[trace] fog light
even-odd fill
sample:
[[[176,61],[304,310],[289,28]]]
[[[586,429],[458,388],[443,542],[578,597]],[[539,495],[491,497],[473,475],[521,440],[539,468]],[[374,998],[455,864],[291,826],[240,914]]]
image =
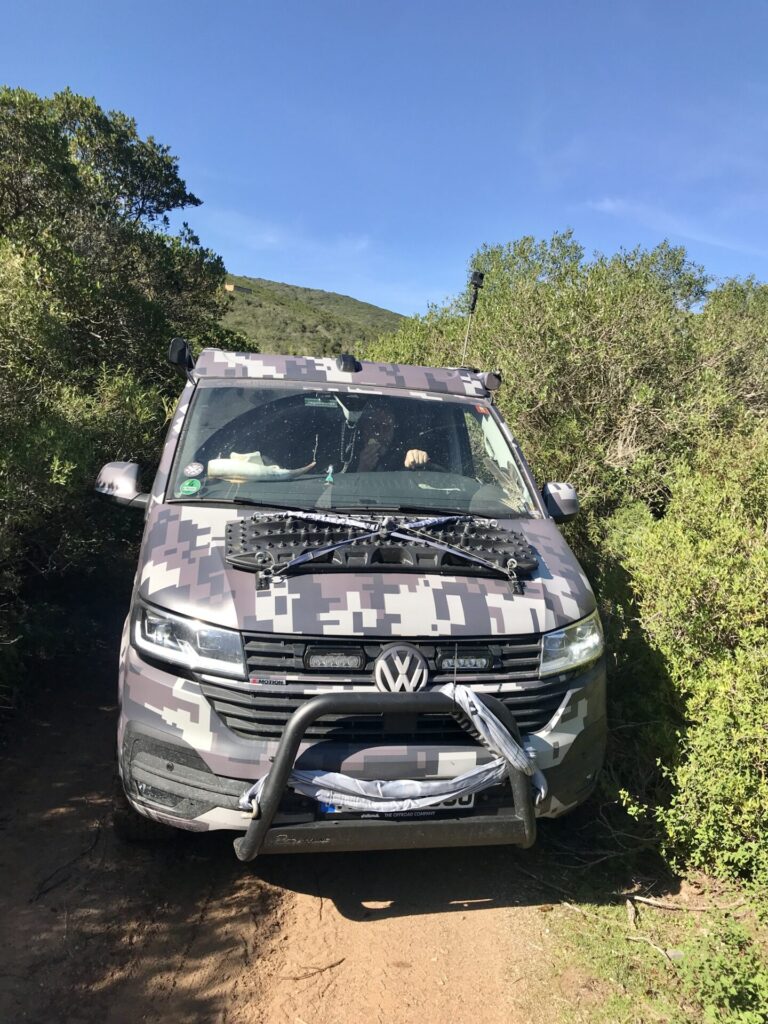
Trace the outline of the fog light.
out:
[[[364,667],[364,655],[361,651],[327,650],[309,649],[305,656],[305,664],[308,669],[323,670],[358,670]]]
[[[142,781],[133,780],[133,786],[139,797],[146,801],[170,808],[177,808],[182,802],[184,797],[177,794],[169,793]]]

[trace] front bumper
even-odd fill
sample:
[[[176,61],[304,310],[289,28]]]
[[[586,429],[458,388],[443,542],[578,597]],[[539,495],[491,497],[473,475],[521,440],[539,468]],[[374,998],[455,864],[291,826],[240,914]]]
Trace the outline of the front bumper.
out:
[[[147,816],[187,830],[204,831],[215,829],[248,830],[251,818],[238,807],[238,798],[253,781],[273,770],[280,743],[245,739],[232,733],[217,716],[195,682],[143,662],[130,647],[123,660],[119,748],[122,777],[128,798],[136,809]],[[407,820],[355,818],[330,822],[321,820],[316,803],[289,790],[283,793],[260,852],[386,848],[526,842],[513,821],[518,815],[509,785],[478,794],[474,812],[424,814]],[[601,660],[570,680],[567,696],[545,729],[523,736],[525,744],[548,779],[550,794],[535,812],[537,817],[557,817],[583,801],[592,791],[603,760],[606,734],[605,703],[605,666]],[[320,768],[364,777],[385,779],[452,777],[493,757],[468,736],[466,745],[442,747],[427,744],[371,747],[335,742],[303,741],[300,735],[294,759],[297,767]],[[392,697],[399,702],[406,694],[342,693],[322,697]],[[413,696],[430,698],[444,695],[423,691]]]
[[[313,698],[292,715],[283,734],[262,795],[259,816],[251,821],[245,836],[234,841],[238,859],[245,861],[253,859],[262,849],[279,848],[290,835],[295,845],[322,844],[328,849],[348,849],[350,842],[359,842],[357,849],[380,848],[377,836],[383,836],[390,848],[454,845],[463,831],[460,819],[440,820],[428,823],[405,821],[368,821],[362,833],[357,830],[361,822],[318,822],[291,828],[289,833],[272,832],[273,821],[283,796],[305,730],[314,721],[326,714],[384,714],[389,715],[442,713],[455,714],[458,709],[451,697],[439,692],[415,693],[351,693],[327,694]],[[536,833],[531,784],[524,774],[510,765],[508,772],[515,813],[503,816],[472,816],[473,830],[483,843],[516,844],[526,848],[533,844]],[[520,743],[520,736],[513,718],[502,703],[494,698],[482,697],[491,710]],[[458,722],[470,732],[470,723],[457,716]]]

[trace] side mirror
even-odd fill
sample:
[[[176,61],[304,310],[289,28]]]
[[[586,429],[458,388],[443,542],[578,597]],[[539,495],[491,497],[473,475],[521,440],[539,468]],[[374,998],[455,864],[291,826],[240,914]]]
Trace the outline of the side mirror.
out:
[[[547,511],[558,524],[572,520],[579,511],[579,500],[578,495],[574,487],[568,483],[556,482],[548,482],[542,489],[542,494]]]
[[[113,462],[103,466],[96,480],[95,487],[96,492],[110,498],[119,504],[146,509],[151,495],[141,492],[139,485],[140,469],[139,464],[128,462]]]
[[[177,368],[180,373],[188,379],[195,364],[195,361],[188,343],[185,339],[178,337],[174,337],[170,342],[168,354],[168,362]]]

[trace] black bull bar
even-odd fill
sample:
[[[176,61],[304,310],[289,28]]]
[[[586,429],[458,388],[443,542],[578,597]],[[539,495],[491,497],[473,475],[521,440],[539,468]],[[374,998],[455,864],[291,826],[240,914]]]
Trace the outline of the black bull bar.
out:
[[[524,773],[510,765],[508,775],[514,802],[514,813],[421,820],[361,819],[333,821],[324,820],[271,828],[306,730],[318,718],[331,714],[449,714],[471,735],[473,727],[453,699],[444,692],[382,693],[341,692],[319,695],[309,700],[291,715],[284,730],[262,794],[258,816],[251,821],[245,834],[234,841],[235,852],[240,861],[250,861],[262,852],[294,852],[414,848],[425,847],[512,844],[526,848],[535,843],[536,829],[531,780]],[[509,709],[495,697],[478,693],[477,695],[520,744],[521,738],[517,724]]]

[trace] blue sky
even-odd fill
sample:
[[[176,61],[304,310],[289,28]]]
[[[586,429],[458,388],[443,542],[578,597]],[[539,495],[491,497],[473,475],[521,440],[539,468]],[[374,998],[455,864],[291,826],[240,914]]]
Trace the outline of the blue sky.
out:
[[[342,292],[404,313],[420,312],[463,288],[469,258],[478,245],[571,228],[588,252],[654,244],[667,237],[717,276],[748,275],[768,279],[768,3],[756,0],[724,4],[718,0],[599,0],[526,3],[509,0],[287,0],[213,4],[204,0],[5,2],[0,50],[0,81],[46,94],[67,86],[136,117],[141,133],[152,134],[180,157],[182,175],[205,203],[188,217],[204,242],[222,254],[230,271]]]

